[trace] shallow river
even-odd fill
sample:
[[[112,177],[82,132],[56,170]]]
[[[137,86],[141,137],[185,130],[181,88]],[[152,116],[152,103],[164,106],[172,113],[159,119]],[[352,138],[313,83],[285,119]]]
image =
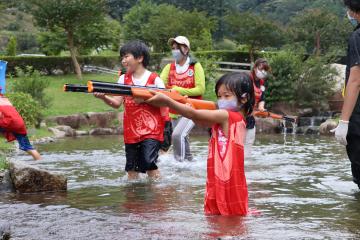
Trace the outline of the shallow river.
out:
[[[203,212],[203,201],[205,189],[207,145],[207,138],[192,138],[191,146],[195,156],[195,162],[176,162],[170,154],[161,155],[159,165],[163,179],[157,182],[150,182],[145,177],[135,182],[127,182],[124,171],[125,159],[122,136],[88,137],[61,140],[55,143],[37,146],[45,159],[36,163],[21,153],[12,157],[52,170],[60,171],[68,177],[68,189],[67,193],[51,194],[30,194],[0,193],[0,221],[7,221],[11,223],[12,239],[210,239],[218,238],[225,239],[360,239],[360,193],[352,182],[350,167],[344,148],[340,146],[331,138],[272,135],[258,135],[251,159],[246,160],[246,173],[249,190],[250,208],[259,210],[260,214],[244,217],[205,216]]]

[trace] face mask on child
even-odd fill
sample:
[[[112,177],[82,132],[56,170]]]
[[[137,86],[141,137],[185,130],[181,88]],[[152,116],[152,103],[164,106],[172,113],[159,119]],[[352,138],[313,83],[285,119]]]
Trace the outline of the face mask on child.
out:
[[[221,109],[229,110],[233,111],[237,111],[242,107],[238,105],[238,101],[235,99],[231,100],[219,99],[217,102],[218,108]]]
[[[347,16],[351,24],[355,27],[359,24],[358,23],[357,19],[353,18],[355,17],[350,16],[349,11],[347,12]]]
[[[179,62],[183,57],[183,55],[179,49],[174,49],[176,50],[172,50],[172,55],[176,62]]]
[[[265,79],[267,76],[268,75],[266,71],[264,70],[260,70],[256,68],[255,71],[256,77],[260,79]]]

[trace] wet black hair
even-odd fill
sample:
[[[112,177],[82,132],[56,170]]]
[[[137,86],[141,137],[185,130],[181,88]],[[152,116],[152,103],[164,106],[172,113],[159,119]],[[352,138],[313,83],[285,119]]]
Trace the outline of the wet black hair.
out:
[[[351,11],[356,12],[360,12],[360,0],[344,0],[344,5],[350,9]]]
[[[218,93],[220,86],[224,85],[228,90],[235,94],[236,98],[240,104],[242,98],[246,97],[247,101],[244,105],[245,112],[248,116],[252,113],[255,102],[253,84],[251,80],[249,75],[245,73],[239,73],[233,72],[235,73],[229,73],[222,76],[216,83],[215,88],[215,92],[218,97]]]
[[[131,41],[122,46],[120,50],[120,56],[121,58],[127,54],[132,54],[136,60],[137,59],[143,56],[143,60],[142,63],[145,68],[149,65],[150,60],[150,56],[149,49],[145,43],[139,40],[133,40],[135,41]]]

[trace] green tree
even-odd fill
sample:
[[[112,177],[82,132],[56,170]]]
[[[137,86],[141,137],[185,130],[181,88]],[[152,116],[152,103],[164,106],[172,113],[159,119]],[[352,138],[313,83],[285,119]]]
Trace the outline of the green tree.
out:
[[[283,30],[279,25],[263,17],[258,16],[249,12],[243,13],[233,13],[229,15],[225,18],[226,23],[229,34],[229,38],[236,40],[240,44],[244,44],[248,45],[251,62],[254,62],[254,52],[263,48],[270,47],[277,47],[281,46],[284,41],[285,37]]]
[[[341,19],[336,15],[330,11],[319,9],[311,9],[293,18],[290,24],[290,36],[291,44],[297,43],[305,47],[308,53],[314,54],[318,56],[322,53],[328,53],[330,50],[335,48],[345,50],[346,46],[347,36],[351,30],[351,26],[346,19]]]
[[[76,44],[76,35],[78,34],[79,30],[86,29],[90,26],[95,25],[104,21],[105,5],[105,0],[65,0],[61,1],[55,0],[49,0],[45,1],[41,0],[31,0],[32,4],[34,4],[34,8],[33,12],[36,22],[39,26],[51,31],[55,29],[62,29],[65,31],[67,39],[67,45],[70,51],[71,56],[77,76],[80,80],[81,76],[81,70],[77,59],[78,51]]]
[[[215,24],[214,19],[207,17],[204,13],[195,11],[191,12],[179,9],[174,6],[165,4],[157,5],[151,3],[147,1],[141,1],[139,5],[134,6],[124,17],[124,24],[123,22],[125,40],[141,39],[155,49],[153,50],[159,52],[164,52],[168,50],[167,40],[171,37],[179,35],[187,36],[192,44],[192,49],[195,50],[199,47],[206,48],[211,48],[211,36],[210,32],[214,29]]]
[[[17,45],[17,41],[15,36],[11,36],[8,42],[6,49],[6,55],[9,56],[14,56],[16,55]]]

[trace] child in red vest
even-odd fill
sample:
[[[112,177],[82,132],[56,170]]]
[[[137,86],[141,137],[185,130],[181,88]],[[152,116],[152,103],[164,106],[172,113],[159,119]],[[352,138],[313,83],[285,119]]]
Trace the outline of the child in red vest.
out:
[[[32,156],[34,160],[38,160],[42,158],[39,153],[33,147],[30,143],[28,138],[25,124],[22,118],[15,108],[7,98],[0,94],[0,133],[2,133],[7,140],[9,142],[17,140],[19,144],[19,148],[24,151],[25,151]],[[1,93],[1,87],[0,90]]]
[[[128,180],[137,179],[139,172],[143,173],[147,173],[150,178],[158,178],[160,174],[156,164],[161,143],[163,142],[164,128],[165,111],[157,107],[152,106],[139,99],[134,99],[133,97],[111,96],[100,93],[94,93],[95,97],[102,99],[107,104],[114,108],[118,108],[124,103],[124,137],[126,157],[126,163],[125,170],[128,174]],[[149,65],[150,56],[148,48],[142,41],[131,41],[123,46],[120,50],[120,55],[122,59],[122,64],[126,69],[126,74],[121,75],[118,81],[119,84],[133,85],[165,88],[163,81],[158,77],[156,73],[152,73],[145,68]]]
[[[218,110],[195,110],[188,106],[175,101],[163,94],[152,91],[155,96],[145,102],[157,106],[167,106],[174,110],[185,117],[191,119],[195,122],[206,123],[212,127],[212,136],[209,142],[209,152],[207,166],[207,177],[205,201],[205,214],[235,215],[246,215],[248,212],[248,194],[244,168],[244,142],[246,134],[246,117],[251,114],[254,100],[254,93],[252,81],[246,73],[231,73],[223,76],[218,80],[215,87],[215,91],[218,98]]]

